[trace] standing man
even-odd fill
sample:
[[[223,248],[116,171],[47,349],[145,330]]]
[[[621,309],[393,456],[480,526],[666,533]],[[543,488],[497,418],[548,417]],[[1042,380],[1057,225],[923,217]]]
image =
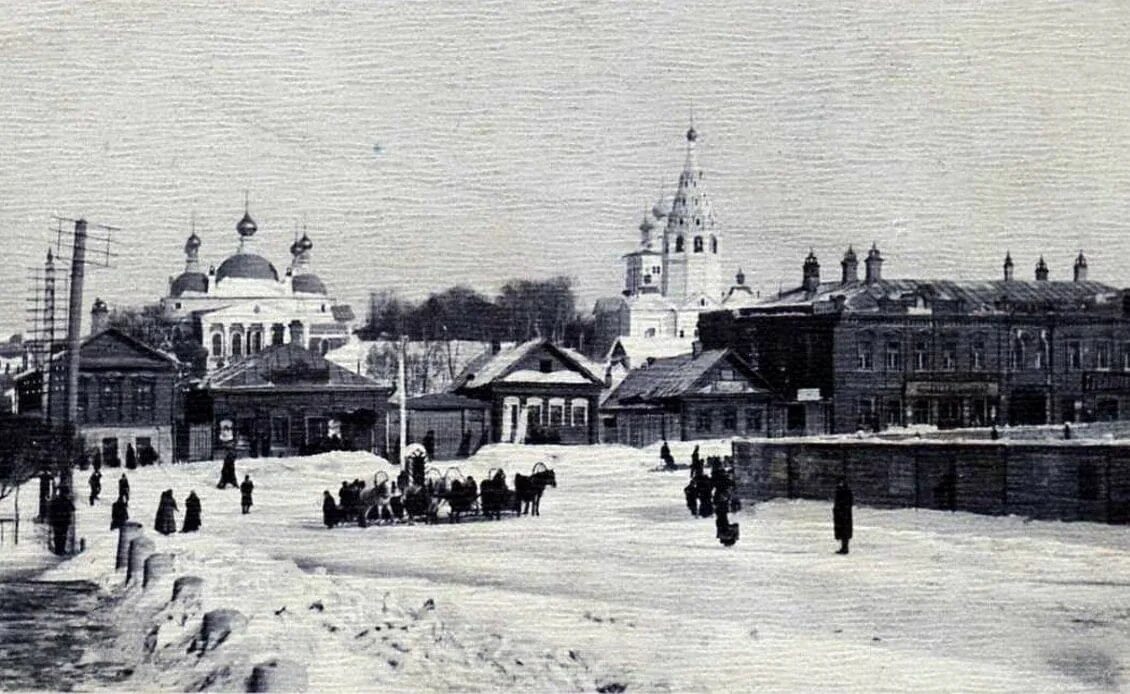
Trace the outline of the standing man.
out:
[[[118,480],[118,485],[119,497],[128,502],[130,495],[130,487],[128,479],[124,472]]]
[[[248,473],[240,486],[242,514],[248,514],[251,506],[252,506],[252,494],[254,486]]]
[[[57,488],[54,497],[51,501],[49,514],[54,536],[54,553],[60,556],[66,555],[69,530],[74,516],[75,508],[70,498],[68,488]]]
[[[841,546],[837,554],[847,555],[849,551],[849,543],[853,533],[853,519],[852,514],[853,494],[844,477],[841,477],[835,491],[833,510],[834,532],[835,538],[841,542]]]
[[[423,445],[427,454],[428,460],[431,461],[435,459],[435,435],[434,430],[428,430],[425,435],[422,442]]]
[[[225,489],[229,484],[234,487],[239,487],[235,470],[235,463],[236,457],[233,449],[228,449],[225,455],[221,471],[221,478],[216,488]]]

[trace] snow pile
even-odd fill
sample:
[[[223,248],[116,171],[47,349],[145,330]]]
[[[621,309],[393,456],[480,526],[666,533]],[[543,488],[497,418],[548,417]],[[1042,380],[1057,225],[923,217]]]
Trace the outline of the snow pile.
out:
[[[125,571],[113,571],[118,533],[109,531],[108,504],[79,507],[80,534],[87,539],[87,551],[43,574],[45,580],[86,580],[100,585],[110,596],[105,605],[122,631],[112,644],[87,658],[135,664],[130,685],[172,690],[244,690],[256,665],[275,662],[295,665],[305,685],[314,690],[378,688],[389,690],[518,688],[590,691],[608,676],[578,652],[511,638],[504,630],[467,622],[448,609],[442,590],[426,591],[429,597],[398,595],[395,589],[373,590],[371,581],[333,576],[322,567],[299,568],[294,561],[272,558],[270,551],[240,543],[241,524],[279,522],[299,508],[298,522],[313,527],[320,524],[320,486],[334,488],[334,480],[361,478],[371,484],[376,470],[397,471],[387,461],[366,453],[329,453],[305,458],[238,462],[239,477],[249,473],[256,484],[256,505],[249,516],[238,514],[238,491],[216,489],[218,462],[130,471],[132,519],[145,524],[144,535],[156,542],[158,552],[175,554],[173,576],[147,587],[125,581]],[[202,533],[162,536],[152,531],[152,518],[161,489],[174,488],[179,501],[191,486],[203,501],[204,527]],[[202,591],[173,598],[174,578],[202,578]],[[217,635],[202,632],[208,614],[234,618],[234,623]],[[119,471],[107,470],[104,488],[114,489]],[[360,528],[335,530],[360,537]],[[367,539],[378,540],[379,530],[369,530]],[[495,463],[484,458],[474,469]]]

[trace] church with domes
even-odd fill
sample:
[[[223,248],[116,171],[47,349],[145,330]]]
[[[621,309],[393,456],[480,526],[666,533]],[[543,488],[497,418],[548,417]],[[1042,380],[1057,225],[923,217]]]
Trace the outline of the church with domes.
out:
[[[350,307],[336,302],[321,279],[313,270],[311,254],[314,245],[306,232],[290,246],[290,263],[282,275],[270,261],[256,252],[257,225],[247,210],[236,225],[238,244],[236,251],[204,272],[200,259],[202,240],[193,228],[184,246],[185,268],[179,275],[170,278],[168,294],[161,301],[166,316],[180,323],[180,330],[192,330],[208,353],[208,369],[214,369],[260,351],[269,345],[294,343],[323,354],[347,343],[355,316]]]
[[[637,249],[622,257],[625,264],[625,286],[620,296],[598,300],[594,310],[598,349],[606,349],[620,337],[692,341],[697,335],[697,321],[700,313],[715,310],[735,300],[745,301],[748,289],[744,288],[744,275],[739,274],[739,286],[726,294],[721,272],[723,237],[703,182],[704,174],[697,161],[698,131],[691,125],[686,134],[686,158],[671,204],[662,199],[645,212],[638,228],[640,235]]]

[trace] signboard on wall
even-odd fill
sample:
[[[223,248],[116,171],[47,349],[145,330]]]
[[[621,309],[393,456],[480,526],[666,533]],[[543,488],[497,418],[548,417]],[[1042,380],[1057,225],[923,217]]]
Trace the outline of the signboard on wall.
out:
[[[976,396],[993,397],[998,395],[999,389],[997,382],[981,381],[908,381],[906,385],[906,395],[911,396]]]
[[[797,390],[796,401],[801,402],[816,402],[821,400],[821,393],[819,388],[800,388]]]

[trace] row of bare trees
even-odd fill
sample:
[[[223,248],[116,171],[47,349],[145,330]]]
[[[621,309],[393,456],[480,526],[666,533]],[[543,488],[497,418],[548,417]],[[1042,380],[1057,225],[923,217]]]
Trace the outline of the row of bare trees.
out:
[[[542,280],[516,279],[505,283],[495,297],[491,298],[465,286],[455,286],[432,294],[422,301],[412,303],[391,290],[371,293],[367,322],[357,333],[365,339],[407,337],[412,340],[433,341],[467,340],[485,342],[520,342],[540,337],[583,350],[592,337],[592,321],[579,312],[572,279],[564,275]]]

